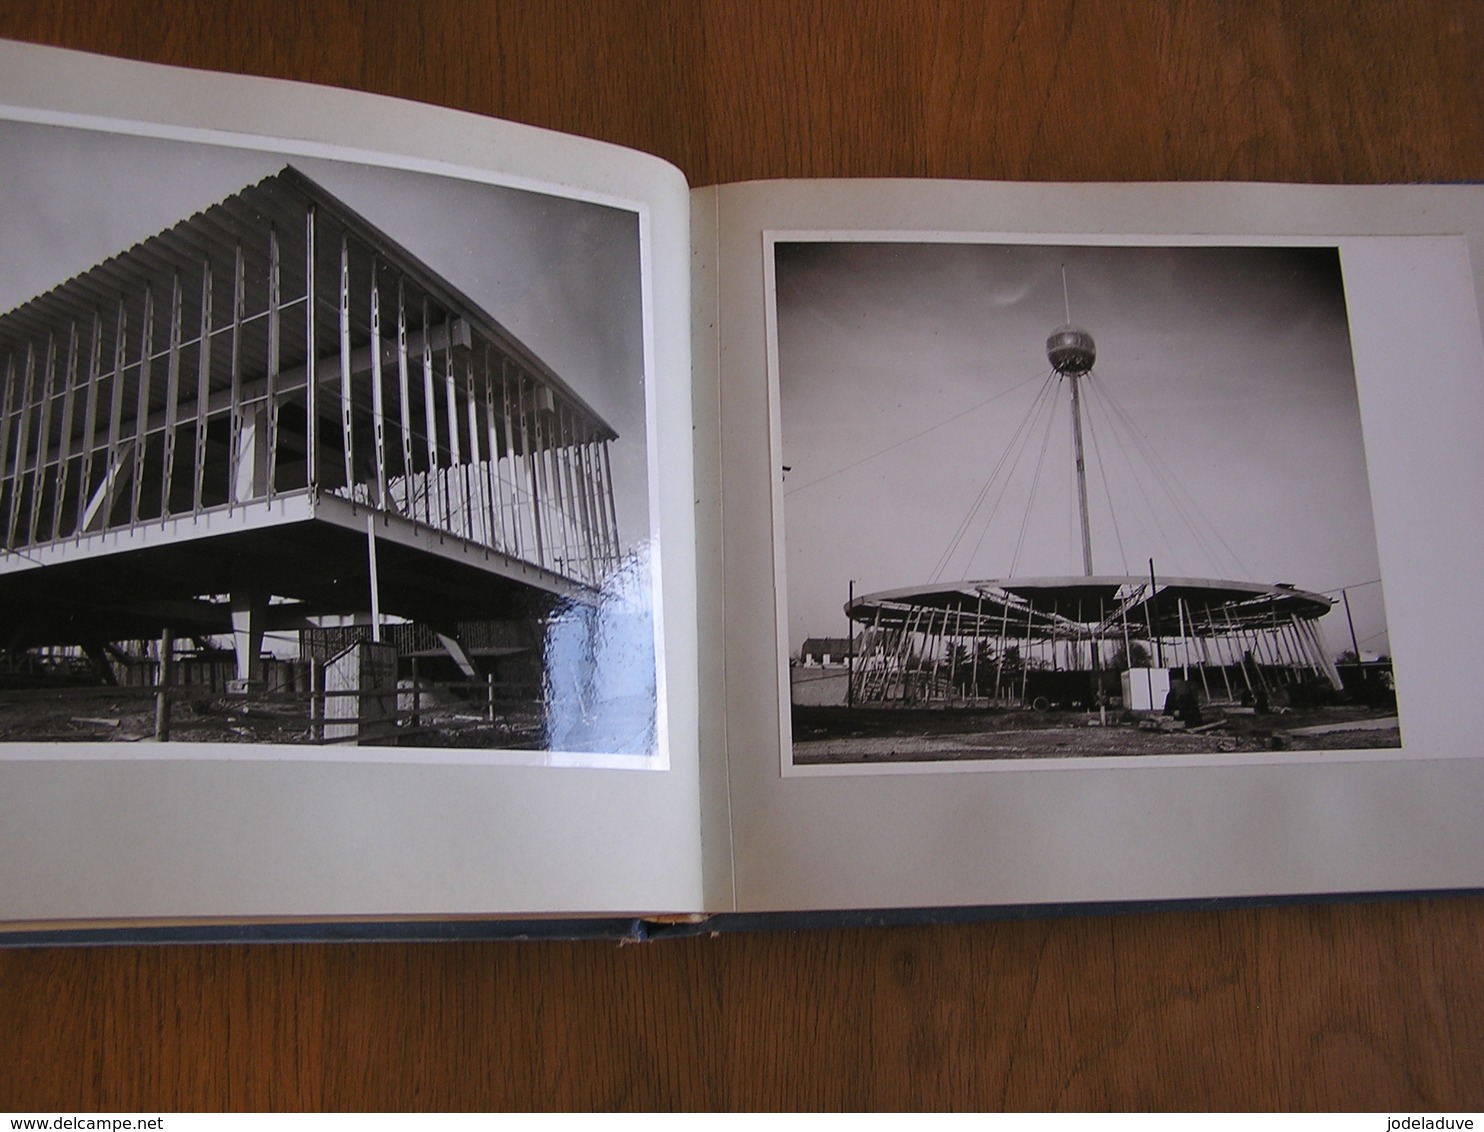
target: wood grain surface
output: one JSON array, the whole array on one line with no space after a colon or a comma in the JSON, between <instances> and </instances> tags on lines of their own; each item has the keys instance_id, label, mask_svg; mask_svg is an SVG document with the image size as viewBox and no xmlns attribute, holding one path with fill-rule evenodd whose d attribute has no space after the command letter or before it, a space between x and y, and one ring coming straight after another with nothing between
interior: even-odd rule
<instances>
[{"instance_id":1,"label":"wood grain surface","mask_svg":"<svg viewBox=\"0 0 1484 1132\"><path fill-rule=\"evenodd\" d=\"M1484 898L1460 897L1335 905L1021 920L966 925L759 933L621 947L605 943L357 944L30 949L0 952L0 1110L645 1108L1484 1109ZM644 148L678 164L694 184L765 177L890 175L1022 179L1250 179L1337 182L1484 179L1484 5L1468 3L1063 3L663 0L468 2L19 3L0 4L0 35L166 63L320 82L458 107Z\"/></svg>"}]
</instances>

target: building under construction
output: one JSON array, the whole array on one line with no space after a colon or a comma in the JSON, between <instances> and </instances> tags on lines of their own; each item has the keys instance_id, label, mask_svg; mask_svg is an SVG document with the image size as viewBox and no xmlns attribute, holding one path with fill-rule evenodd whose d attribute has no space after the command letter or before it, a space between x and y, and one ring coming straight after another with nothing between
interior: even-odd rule
<instances>
[{"instance_id":1,"label":"building under construction","mask_svg":"<svg viewBox=\"0 0 1484 1132\"><path fill-rule=\"evenodd\" d=\"M848 702L865 705L963 704L1091 709L1112 704L1157 712L1165 706L1175 680L1186 681L1184 693L1223 703L1327 702L1342 690L1342 680L1317 622L1335 606L1331 598L1288 585L1157 575L1152 560L1147 575L1095 575L1091 545L1080 386L1092 373L1097 349L1089 332L1069 324L1055 330L1046 343L1052 381L1070 387L1070 419L1080 522L1083 573L1079 576L1010 578L932 584L852 597L844 612L861 627L848 662Z\"/></svg>"},{"instance_id":2,"label":"building under construction","mask_svg":"<svg viewBox=\"0 0 1484 1132\"><path fill-rule=\"evenodd\" d=\"M1284 586L1184 578L1088 576L967 582L872 594L852 602L846 613L864 625L853 664L851 695L858 703L961 703L1083 708L1114 702L1157 711L1170 691L1170 674L1194 683L1207 701L1250 702L1296 696L1313 701L1341 688L1340 674L1327 652L1315 622L1333 606L1329 598Z\"/></svg>"},{"instance_id":3,"label":"building under construction","mask_svg":"<svg viewBox=\"0 0 1484 1132\"><path fill-rule=\"evenodd\" d=\"M621 557L608 446L617 435L575 391L497 321L391 239L293 168L286 168L96 266L0 317L0 648L10 668L45 649L72 648L107 679L122 642L231 636L235 679L250 689L262 676L264 632L330 635L356 622L377 637L383 618L416 623L472 675L479 666L466 626L480 624L503 656L523 653L538 671L542 620L558 603L591 601Z\"/></svg>"}]
</instances>

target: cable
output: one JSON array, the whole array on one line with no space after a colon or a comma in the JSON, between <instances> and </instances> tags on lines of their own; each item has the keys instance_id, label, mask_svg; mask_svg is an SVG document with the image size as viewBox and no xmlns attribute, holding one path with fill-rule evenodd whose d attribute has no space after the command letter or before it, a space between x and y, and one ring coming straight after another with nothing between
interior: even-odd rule
<instances>
[{"instance_id":1,"label":"cable","mask_svg":"<svg viewBox=\"0 0 1484 1132\"><path fill-rule=\"evenodd\" d=\"M1050 445L1050 438L1055 415L1055 403L1059 397L1053 399L1052 412L1047 414L1047 424L1033 476L1031 488L1022 520L1021 527L1009 572L1011 577L1015 576L1034 504L1046 453ZM1061 387L1059 382L1057 388L1058 395Z\"/></svg>"},{"instance_id":2,"label":"cable","mask_svg":"<svg viewBox=\"0 0 1484 1132\"><path fill-rule=\"evenodd\" d=\"M979 498L963 522L953 544L945 554L941 564L946 571L950 554L955 552L968 532L987 492L1002 467L1006 473L972 550L966 558L960 580L966 579L986 535L1008 491L1017 464L1035 430L1035 424L1048 403L1047 394L1051 393L1053 406L1056 387L1056 374L1049 374L1027 416L1018 427L1009 447L1002 456ZM1014 451L1018 442L1019 452Z\"/></svg>"},{"instance_id":3,"label":"cable","mask_svg":"<svg viewBox=\"0 0 1484 1132\"><path fill-rule=\"evenodd\" d=\"M1010 440L952 535L947 546L938 558L930 575L930 581L937 581L947 569L952 557L962 542L1001 471L1009 462L1010 470L990 511L990 516L986 523L991 522L1005 493L1014 464L1012 457L1023 436L1028 437L1030 428L1053 382L1054 373L1044 379L1027 413L1018 424ZM1017 389L1029 384L1029 380L1016 385Z\"/></svg>"},{"instance_id":4,"label":"cable","mask_svg":"<svg viewBox=\"0 0 1484 1132\"><path fill-rule=\"evenodd\" d=\"M1094 421L1094 415L1090 410L1087 416L1088 433L1097 465L1102 486L1119 553L1122 571L1126 575L1130 573L1125 546L1122 539L1121 532L1108 478L1106 465L1102 457ZM1089 398L1089 407L1091 410L1092 398Z\"/></svg>"},{"instance_id":5,"label":"cable","mask_svg":"<svg viewBox=\"0 0 1484 1132\"><path fill-rule=\"evenodd\" d=\"M1131 415L1112 393L1099 382L1099 392L1124 426L1176 513L1195 540L1199 548L1218 572L1224 569L1209 539L1191 515L1192 510L1225 551L1242 576L1250 577L1251 573L1217 528L1204 513L1194 498L1180 485L1179 478L1141 432ZM1156 516L1156 524L1160 527L1162 537L1168 538Z\"/></svg>"},{"instance_id":6,"label":"cable","mask_svg":"<svg viewBox=\"0 0 1484 1132\"><path fill-rule=\"evenodd\" d=\"M975 405L907 437L903 438L820 477L797 486L785 492L785 497L796 494L855 468L888 452L909 443L975 412L1029 384L1038 378L1032 377L998 393Z\"/></svg>"}]
</instances>

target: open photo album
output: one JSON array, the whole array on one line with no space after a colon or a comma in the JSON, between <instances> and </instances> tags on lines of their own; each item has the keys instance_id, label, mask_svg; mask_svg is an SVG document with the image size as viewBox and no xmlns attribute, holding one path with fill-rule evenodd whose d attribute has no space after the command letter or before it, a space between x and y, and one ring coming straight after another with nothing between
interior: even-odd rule
<instances>
[{"instance_id":1,"label":"open photo album","mask_svg":"<svg viewBox=\"0 0 1484 1132\"><path fill-rule=\"evenodd\" d=\"M1484 616L1466 592L1484 555L1484 191L1477 187L790 181L693 188L664 160L598 142L377 96L0 43L0 908L1 942L359 925L365 934L447 924L733 923L757 914L986 911L1484 888L1484 761L1469 716Z\"/></svg>"}]
</instances>

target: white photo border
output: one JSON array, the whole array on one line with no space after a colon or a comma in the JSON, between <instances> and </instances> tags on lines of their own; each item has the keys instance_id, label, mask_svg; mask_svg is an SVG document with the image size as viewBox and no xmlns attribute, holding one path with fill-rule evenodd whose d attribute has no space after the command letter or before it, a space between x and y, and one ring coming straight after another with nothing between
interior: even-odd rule
<instances>
[{"instance_id":1,"label":"white photo border","mask_svg":"<svg viewBox=\"0 0 1484 1132\"><path fill-rule=\"evenodd\" d=\"M646 450L648 568L655 664L655 741L648 754L619 754L589 751L453 748L391 748L395 755L372 748L357 748L354 756L329 746L266 744L161 743L144 740L117 751L115 744L90 742L0 744L0 761L77 760L197 760L375 762L665 771L670 769L670 728L661 561L682 551L662 543L659 530L661 517L659 415L657 392L652 224L649 204L642 200L563 183L438 159L304 138L284 137L225 129L171 124L85 112L0 102L0 120L197 145L209 148L245 150L272 156L311 158L382 169L423 174L569 200L633 213L637 219Z\"/></svg>"},{"instance_id":2,"label":"white photo border","mask_svg":"<svg viewBox=\"0 0 1484 1132\"><path fill-rule=\"evenodd\" d=\"M935 759L802 765L793 761L784 496L781 469L783 461L776 262L778 244L827 243L945 245L962 244L1032 247L1225 248L1323 248L1337 251L1347 298L1347 319L1354 318L1349 309L1350 278L1346 272L1346 247L1375 237L1277 234L1269 235L1065 232L935 231L903 229L830 229L764 229L762 259L772 497L775 618L778 651L779 771L783 778L808 778L1077 770L1118 771L1149 768L1153 763L1163 768L1352 762L1362 763L1439 757L1436 751L1407 750L1404 727L1400 747L1379 749L1074 757L1045 757L1029 759ZM1405 717L1403 682L1398 681L1398 716ZM1383 239L1434 239L1428 236L1402 236ZM1411 664L1403 657L1397 667L1405 671ZM1364 400L1357 375L1356 398ZM1471 757L1465 752L1453 752L1451 757ZM1382 569L1383 591L1389 575ZM1384 556L1377 531L1378 552Z\"/></svg>"}]
</instances>

